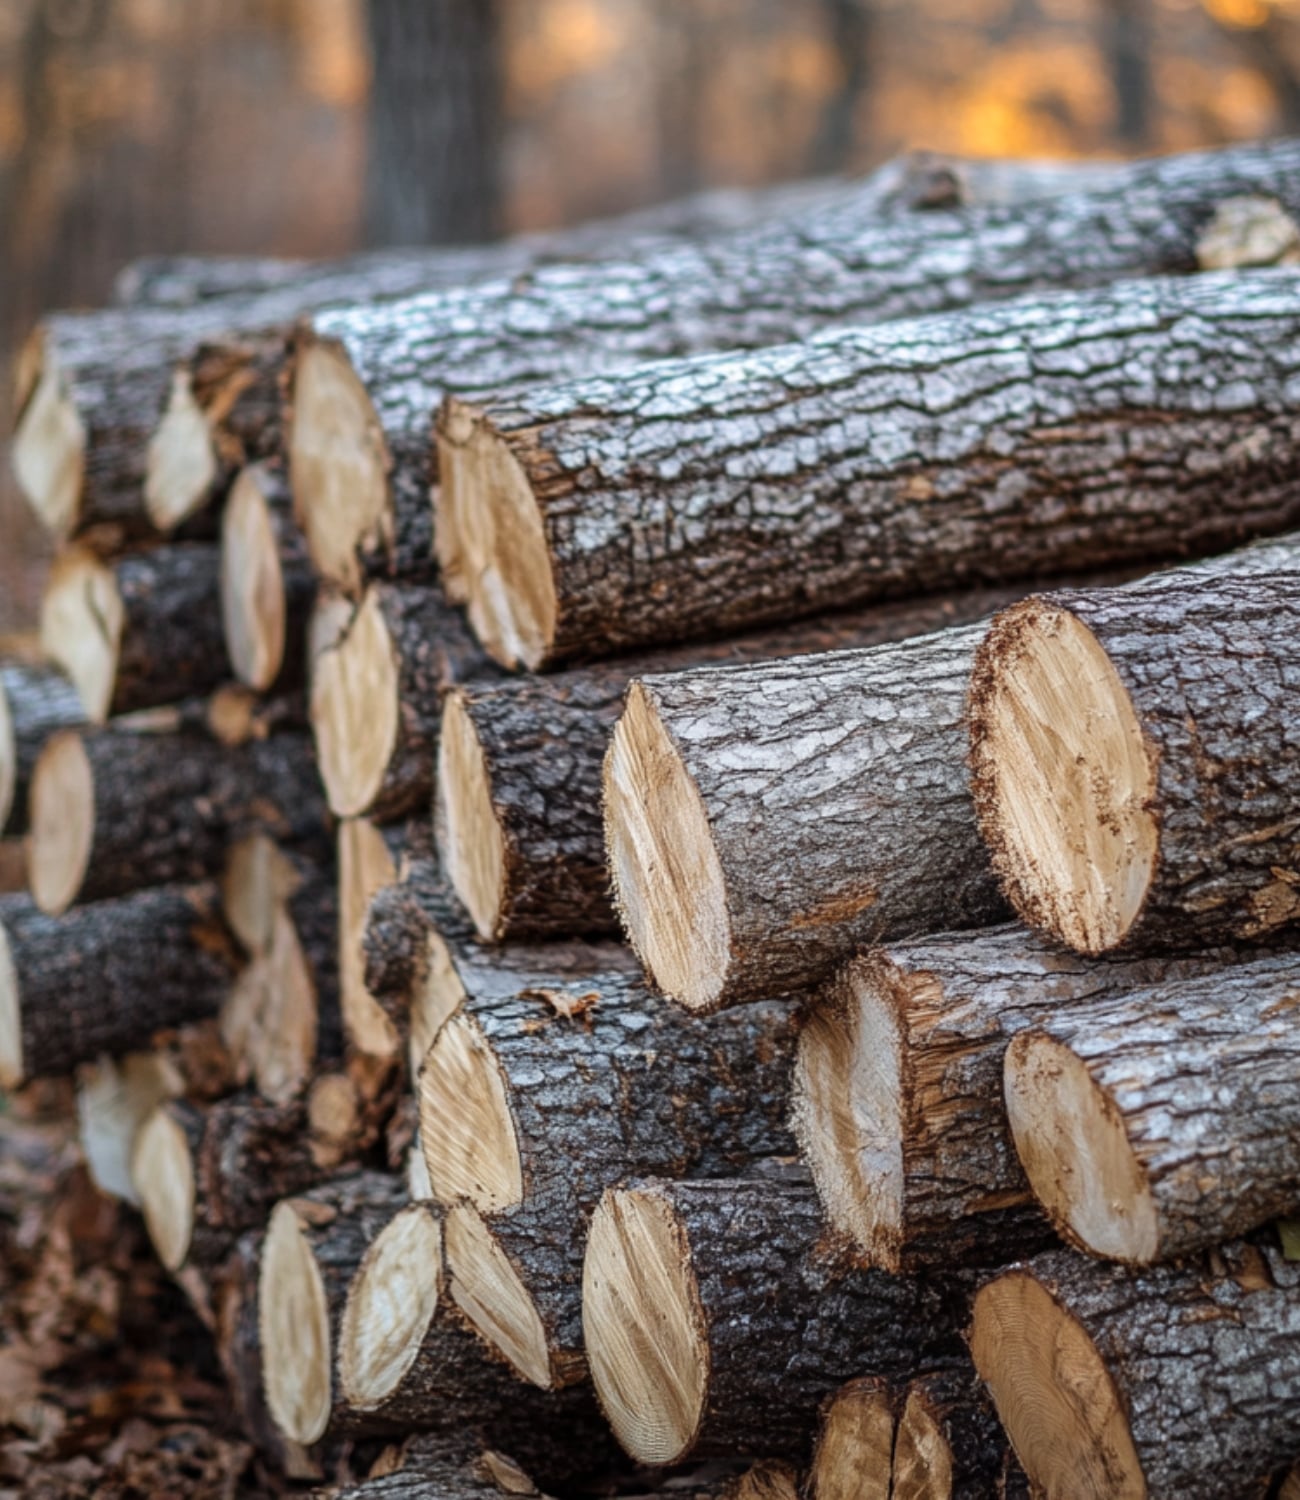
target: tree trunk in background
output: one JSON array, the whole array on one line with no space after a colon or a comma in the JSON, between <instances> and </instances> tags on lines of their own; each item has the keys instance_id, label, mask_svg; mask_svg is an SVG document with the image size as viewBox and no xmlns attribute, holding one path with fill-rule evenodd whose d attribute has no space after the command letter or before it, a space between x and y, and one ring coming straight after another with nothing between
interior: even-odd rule
<instances>
[{"instance_id":1,"label":"tree trunk in background","mask_svg":"<svg viewBox=\"0 0 1300 1500\"><path fill-rule=\"evenodd\" d=\"M839 64L839 75L835 86L823 105L820 122L809 152L806 170L813 172L849 170L853 164L854 150L859 138L856 116L871 79L872 16L870 0L823 0L827 32Z\"/></svg>"},{"instance_id":2,"label":"tree trunk in background","mask_svg":"<svg viewBox=\"0 0 1300 1500\"><path fill-rule=\"evenodd\" d=\"M500 231L498 0L367 0L367 22L373 69L369 111L370 153L366 189L366 233L369 244L385 244L484 240Z\"/></svg>"},{"instance_id":3,"label":"tree trunk in background","mask_svg":"<svg viewBox=\"0 0 1300 1500\"><path fill-rule=\"evenodd\" d=\"M1147 145L1150 137L1153 94L1151 71L1151 32L1146 0L1103 0L1100 15L1103 49L1115 98L1114 128L1118 143L1125 150L1137 150Z\"/></svg>"}]
</instances>

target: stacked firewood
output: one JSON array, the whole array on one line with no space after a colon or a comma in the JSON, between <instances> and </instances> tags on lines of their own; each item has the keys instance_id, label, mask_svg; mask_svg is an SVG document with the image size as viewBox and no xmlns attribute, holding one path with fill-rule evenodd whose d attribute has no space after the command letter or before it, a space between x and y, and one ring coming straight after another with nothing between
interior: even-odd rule
<instances>
[{"instance_id":1,"label":"stacked firewood","mask_svg":"<svg viewBox=\"0 0 1300 1500\"><path fill-rule=\"evenodd\" d=\"M1300 1270L1286 1255L1300 1192L1300 744L1290 697L1300 673L1300 141L1098 168L910 160L863 181L677 205L659 215L471 251L402 252L329 267L154 262L125 279L122 306L46 319L20 361L17 476L60 541L34 657L0 666L0 825L25 835L28 893L0 898L0 1082L78 1072L84 1149L101 1186L139 1204L156 1250L212 1329L246 1431L291 1474L366 1500L507 1493L865 1497L1220 1497L1285 1493L1300 1449Z\"/></svg>"}]
</instances>

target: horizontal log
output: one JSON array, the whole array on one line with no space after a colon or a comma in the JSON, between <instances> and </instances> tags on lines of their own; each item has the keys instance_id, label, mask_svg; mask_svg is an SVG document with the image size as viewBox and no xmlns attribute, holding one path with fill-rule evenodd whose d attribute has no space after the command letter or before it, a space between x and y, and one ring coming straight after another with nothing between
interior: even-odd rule
<instances>
[{"instance_id":1,"label":"horizontal log","mask_svg":"<svg viewBox=\"0 0 1300 1500\"><path fill-rule=\"evenodd\" d=\"M0 658L0 834L21 834L27 830L29 784L38 755L48 739L57 732L84 722L85 716L77 690L59 668L47 663Z\"/></svg>"},{"instance_id":2,"label":"horizontal log","mask_svg":"<svg viewBox=\"0 0 1300 1500\"><path fill-rule=\"evenodd\" d=\"M365 818L341 819L338 829L337 854L339 930L339 977L343 1025L350 1042L360 1052L382 1059L400 1054L403 1030L390 1018L383 1004L367 988L363 944L371 902L379 892L398 883L399 867L393 844L400 841L386 839L382 830Z\"/></svg>"},{"instance_id":3,"label":"horizontal log","mask_svg":"<svg viewBox=\"0 0 1300 1500\"><path fill-rule=\"evenodd\" d=\"M810 1500L890 1500L897 1395L882 1377L866 1376L850 1380L823 1403L806 1486Z\"/></svg>"},{"instance_id":4,"label":"horizontal log","mask_svg":"<svg viewBox=\"0 0 1300 1500\"><path fill-rule=\"evenodd\" d=\"M1088 1500L1132 1495L1157 1500L1222 1500L1226 1497L1259 1497L1271 1472L1289 1465L1300 1437L1295 1401L1296 1343L1300 1336L1299 1270L1271 1246L1237 1243L1218 1251L1207 1266L1196 1261L1138 1272L1099 1264L1067 1252L1054 1252L1014 1268L984 1287L975 1297L971 1344L973 1358L1036 1492Z\"/></svg>"}]
</instances>

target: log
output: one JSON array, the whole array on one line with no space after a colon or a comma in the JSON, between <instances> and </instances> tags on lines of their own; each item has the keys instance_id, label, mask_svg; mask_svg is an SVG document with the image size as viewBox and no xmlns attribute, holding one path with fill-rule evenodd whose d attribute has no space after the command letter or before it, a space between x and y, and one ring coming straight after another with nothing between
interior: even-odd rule
<instances>
[{"instance_id":1,"label":"log","mask_svg":"<svg viewBox=\"0 0 1300 1500\"><path fill-rule=\"evenodd\" d=\"M377 584L368 590L342 636L313 660L311 713L322 773L332 809L341 817L364 815L378 822L390 821L430 801L443 696L454 684L496 672L471 636L458 612L449 606L437 585L408 586Z\"/></svg>"},{"instance_id":2,"label":"log","mask_svg":"<svg viewBox=\"0 0 1300 1500\"><path fill-rule=\"evenodd\" d=\"M801 1031L792 1085L792 1123L832 1227L849 1237L869 1263L897 1272L964 1264L994 1266L1045 1247L1052 1235L1017 1158L1003 1104L1003 1062L1008 1042L1024 1029L1122 998L1206 976L1208 983L1229 982L1241 951L1223 948L1183 957L1087 959L1013 924L994 929L887 946L852 959L817 997Z\"/></svg>"},{"instance_id":3,"label":"log","mask_svg":"<svg viewBox=\"0 0 1300 1500\"><path fill-rule=\"evenodd\" d=\"M1217 1500L1260 1495L1269 1473L1290 1463L1300 1441L1295 1391L1295 1345L1300 1336L1300 1267L1287 1263L1272 1246L1235 1243L1218 1252L1208 1265L1192 1262L1140 1271L1102 1265L1061 1250L1009 1271L983 1288L975 1297L971 1342L972 1356L1036 1493L1079 1500L1141 1495L1153 1500Z\"/></svg>"},{"instance_id":4,"label":"log","mask_svg":"<svg viewBox=\"0 0 1300 1500\"><path fill-rule=\"evenodd\" d=\"M257 831L289 843L318 843L328 816L319 784L311 741L305 734L279 734L232 749L202 736L124 732L109 726L99 729L61 731L43 749L32 778L29 864L32 895L42 910L56 915L75 903L122 895L143 887L205 878L221 873L231 841Z\"/></svg>"},{"instance_id":5,"label":"log","mask_svg":"<svg viewBox=\"0 0 1300 1500\"><path fill-rule=\"evenodd\" d=\"M401 1051L402 1033L379 1000L367 989L363 945L369 908L376 894L399 881L398 863L383 831L365 818L349 818L339 822L337 843L340 997L344 1029L352 1045L361 1052L377 1058L392 1058Z\"/></svg>"},{"instance_id":6,"label":"log","mask_svg":"<svg viewBox=\"0 0 1300 1500\"><path fill-rule=\"evenodd\" d=\"M239 955L221 919L215 886L164 887L80 908L57 920L42 913L25 896L0 897L0 1086L11 1089L34 1077L72 1073L76 1066L104 1054L116 1055L144 1045L154 1032L216 1014L234 979Z\"/></svg>"},{"instance_id":7,"label":"log","mask_svg":"<svg viewBox=\"0 0 1300 1500\"><path fill-rule=\"evenodd\" d=\"M235 677L258 692L300 688L305 680L308 624L317 588L302 537L291 516L291 498L281 470L267 464L255 464L239 472L222 513L220 578L223 629L226 651Z\"/></svg>"},{"instance_id":8,"label":"log","mask_svg":"<svg viewBox=\"0 0 1300 1500\"><path fill-rule=\"evenodd\" d=\"M38 755L48 739L57 732L84 722L85 716L77 690L62 671L47 663L0 658L0 833L21 834L27 830L29 785Z\"/></svg>"},{"instance_id":9,"label":"log","mask_svg":"<svg viewBox=\"0 0 1300 1500\"><path fill-rule=\"evenodd\" d=\"M965 1299L941 1279L907 1279L851 1266L826 1242L815 1194L804 1184L777 1180L653 1182L606 1192L592 1221L584 1269L583 1311L588 1355L598 1396L617 1438L634 1458L659 1465L716 1452L762 1452L776 1456L799 1456L809 1444L820 1402L848 1379L868 1372L888 1379L910 1377L956 1351L955 1333Z\"/></svg>"},{"instance_id":10,"label":"log","mask_svg":"<svg viewBox=\"0 0 1300 1500\"><path fill-rule=\"evenodd\" d=\"M1222 198L1247 192L1271 194L1293 215L1300 207L1295 185L1300 148L1286 143L1128 165L1101 191L1012 206L942 210L884 222L846 205L699 246L672 244L613 264L540 268L526 278L381 305L337 309L312 316L299 343L290 447L295 498L320 572L354 592L367 571L414 576L429 569L433 526L427 489L434 457L428 417L449 387L468 401L548 380L608 374L654 359L725 349L758 348L806 337L818 329L891 320L1057 286L1099 286L1130 276L1192 271L1198 234ZM448 533L438 545L445 580L471 582L477 564ZM463 483L453 468L438 505L443 514L456 510ZM474 540L490 543L488 515L474 511L485 523Z\"/></svg>"},{"instance_id":11,"label":"log","mask_svg":"<svg viewBox=\"0 0 1300 1500\"><path fill-rule=\"evenodd\" d=\"M893 1500L1002 1500L1011 1488L1013 1495L1022 1477L992 1404L969 1363L965 1361L911 1381L902 1400L893 1452Z\"/></svg>"},{"instance_id":12,"label":"log","mask_svg":"<svg viewBox=\"0 0 1300 1500\"><path fill-rule=\"evenodd\" d=\"M41 605L41 644L47 656L65 671L79 692L86 719L100 724L110 716L182 701L212 691L232 675L221 622L219 547L208 543L175 544L104 561L80 544L64 550L55 560Z\"/></svg>"},{"instance_id":13,"label":"log","mask_svg":"<svg viewBox=\"0 0 1300 1500\"><path fill-rule=\"evenodd\" d=\"M1290 953L1237 965L1207 977L1113 993L1046 1019L1012 1039L1005 1060L1005 1098L1011 1133L1030 1185L1054 1224L1070 1242L1096 1255L1135 1264L1171 1259L1232 1239L1290 1211L1300 1200L1300 1106L1295 1101L1295 1012L1300 1003L1300 962Z\"/></svg>"},{"instance_id":14,"label":"log","mask_svg":"<svg viewBox=\"0 0 1300 1500\"><path fill-rule=\"evenodd\" d=\"M969 694L972 783L980 826L1010 900L1025 919L1081 951L1138 950L1256 937L1293 922L1300 913L1296 887L1300 848L1292 783L1295 754L1285 686L1295 669L1300 580L1291 572L1247 578L1162 575L1130 589L1068 592L1032 597L997 617L978 653Z\"/></svg>"},{"instance_id":15,"label":"log","mask_svg":"<svg viewBox=\"0 0 1300 1500\"><path fill-rule=\"evenodd\" d=\"M849 1381L823 1403L807 1484L809 1500L890 1500L895 1424L896 1397L885 1380L867 1375Z\"/></svg>"},{"instance_id":16,"label":"log","mask_svg":"<svg viewBox=\"0 0 1300 1500\"><path fill-rule=\"evenodd\" d=\"M460 559L471 626L496 661L538 669L672 641L714 637L850 604L1143 559L1194 555L1297 525L1300 510L1288 481L1300 440L1285 394L1295 378L1296 271L1265 271L1131 282L1084 292L1041 295L876 329L851 327L780 347L680 360L481 400L447 398L439 417L440 508L436 526L446 554ZM1180 463L1190 450L1207 456L1192 475ZM1235 394L1210 406L1203 382ZM1130 379L1114 381L1117 359Z\"/></svg>"}]
</instances>

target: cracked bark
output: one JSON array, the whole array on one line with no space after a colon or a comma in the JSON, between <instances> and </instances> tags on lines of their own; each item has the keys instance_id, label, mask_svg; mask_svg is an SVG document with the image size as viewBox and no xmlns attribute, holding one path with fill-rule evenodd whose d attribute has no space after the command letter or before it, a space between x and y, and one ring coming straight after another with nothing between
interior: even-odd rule
<instances>
[{"instance_id":1,"label":"cracked bark","mask_svg":"<svg viewBox=\"0 0 1300 1500\"><path fill-rule=\"evenodd\" d=\"M86 716L76 689L62 671L46 663L0 658L0 834L15 835L28 831L28 791L33 768L44 744L56 732L82 724Z\"/></svg>"}]
</instances>

